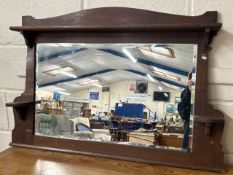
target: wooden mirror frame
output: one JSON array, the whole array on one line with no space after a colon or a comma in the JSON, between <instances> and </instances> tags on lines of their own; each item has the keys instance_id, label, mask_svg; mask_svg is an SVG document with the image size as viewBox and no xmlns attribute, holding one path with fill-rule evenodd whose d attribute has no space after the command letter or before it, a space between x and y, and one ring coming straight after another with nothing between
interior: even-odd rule
<instances>
[{"instance_id":1,"label":"wooden mirror frame","mask_svg":"<svg viewBox=\"0 0 233 175\"><path fill-rule=\"evenodd\" d=\"M209 45L216 34L221 27L221 23L217 23L217 11L207 12L200 16L186 16L174 15L130 8L112 7L110 8L100 8L85 10L57 17L42 19L35 19L30 16L23 16L22 21L22 26L14 26L9 29L20 32L25 38L27 48L26 85L24 93L20 96L15 98L14 102L6 104L14 108L13 109L15 120L15 127L12 133L12 141L10 145L14 146L81 154L134 161L148 163L207 170L220 172L224 171L223 154L220 142L224 126L224 118L221 112L213 109L208 103L208 58ZM35 66L36 44L39 43L157 43L185 43L198 45L198 55L197 62L194 121L193 144L192 152L179 151L175 150L140 147L109 143L72 140L39 136L34 134L35 90Z\"/></svg>"}]
</instances>

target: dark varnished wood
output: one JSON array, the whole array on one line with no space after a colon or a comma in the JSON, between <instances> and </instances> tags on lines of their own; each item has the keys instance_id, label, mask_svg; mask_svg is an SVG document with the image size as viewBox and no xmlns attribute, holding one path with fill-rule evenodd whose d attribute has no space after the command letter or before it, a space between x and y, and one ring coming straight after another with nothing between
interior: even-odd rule
<instances>
[{"instance_id":1,"label":"dark varnished wood","mask_svg":"<svg viewBox=\"0 0 233 175\"><path fill-rule=\"evenodd\" d=\"M34 103L34 101L19 101L21 102L16 102L6 103L6 107L24 107L31 104L32 103Z\"/></svg>"},{"instance_id":2,"label":"dark varnished wood","mask_svg":"<svg viewBox=\"0 0 233 175\"><path fill-rule=\"evenodd\" d=\"M101 28L134 28L141 27L139 28L148 27L155 27L153 28L171 26L173 29L175 25L181 28L180 24L185 27L186 26L194 26L217 27L218 30L221 25L220 23L216 23L217 14L216 11L206 12L205 14L198 16L187 16L175 15L163 13L158 13L146 10L120 7L115 7L111 8L107 7L102 7L104 8L99 8L83 10L78 12L68 14L61 16L44 19L36 19L31 16L23 16L23 27L28 26L37 26L45 27L52 26L64 27L68 26L71 28L75 27L82 28L88 28L92 29Z\"/></svg>"},{"instance_id":3,"label":"dark varnished wood","mask_svg":"<svg viewBox=\"0 0 233 175\"><path fill-rule=\"evenodd\" d=\"M19 31L23 34L28 48L26 79L26 88L23 94L15 99L14 104L18 104L27 101L34 101L35 79L35 48L37 43L181 43L190 43L198 45L198 52L196 81L193 141L193 148L191 153L177 150L170 150L158 148L150 148L121 145L110 143L93 142L44 137L34 135L34 112L35 108L34 103L29 105L13 106L15 118L15 127L13 131L12 141L11 145L15 146L28 147L47 150L58 151L104 157L149 163L215 171L222 172L224 167L223 162L223 154L221 149L220 142L224 124L224 119L222 113L212 108L208 103L208 57L209 45L221 26L217 21L217 12L208 12L202 15L193 17L187 16L172 15L144 10L114 7L112 8L101 8L86 10L70 14L52 18L42 19L35 19L30 16L23 17L23 26L11 27L12 30Z\"/></svg>"},{"instance_id":4,"label":"dark varnished wood","mask_svg":"<svg viewBox=\"0 0 233 175\"><path fill-rule=\"evenodd\" d=\"M49 151L45 151L35 150L23 148L11 148L1 153L0 154L0 175L17 175L21 174L26 175L51 175L49 174L58 175L126 175L175 175L216 175L219 173L213 173L201 171L184 169L179 168L175 168L164 166L146 164L142 163L138 163L120 160L122 161L104 158L95 158L95 157L61 153ZM226 166L226 170L225 175L233 175L233 166Z\"/></svg>"},{"instance_id":5,"label":"dark varnished wood","mask_svg":"<svg viewBox=\"0 0 233 175\"><path fill-rule=\"evenodd\" d=\"M204 25L206 24L200 25L195 25L185 24L182 26L175 24L168 24L166 25L160 26L162 25L148 26L145 25L143 26L125 27L118 26L117 28L112 26L111 27L99 26L95 28L91 27L87 27L73 26L50 26L52 27L46 26L25 26L20 27L14 26L10 27L11 30L16 31L33 32L37 32L39 31L48 32L60 31L65 32L63 31L70 32L90 32L94 31L105 32L109 31L116 32L122 31L125 32L144 31L163 31L164 29L168 30L183 31L181 30L199 31L206 27L210 27L217 31L221 26L220 24L214 24Z\"/></svg>"}]
</instances>

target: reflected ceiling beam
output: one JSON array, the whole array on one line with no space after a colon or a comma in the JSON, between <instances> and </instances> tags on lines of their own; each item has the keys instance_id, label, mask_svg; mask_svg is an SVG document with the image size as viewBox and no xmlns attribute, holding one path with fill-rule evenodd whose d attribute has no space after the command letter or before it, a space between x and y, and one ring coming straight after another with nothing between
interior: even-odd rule
<instances>
[{"instance_id":1,"label":"reflected ceiling beam","mask_svg":"<svg viewBox=\"0 0 233 175\"><path fill-rule=\"evenodd\" d=\"M66 50L59 52L55 53L47 56L41 57L38 58L38 62L41 62L51 60L57 58L61 56L65 56L80 52L87 50L89 49L85 48L75 48L73 49Z\"/></svg>"},{"instance_id":2,"label":"reflected ceiling beam","mask_svg":"<svg viewBox=\"0 0 233 175\"><path fill-rule=\"evenodd\" d=\"M72 81L81 79L86 78L97 75L103 74L109 72L117 70L115 69L107 69L99 71L92 73L85 74L83 75L77 76L77 78L72 78L59 80L51 82L38 85L39 88L49 86L59 84L57 83L62 83Z\"/></svg>"},{"instance_id":3,"label":"reflected ceiling beam","mask_svg":"<svg viewBox=\"0 0 233 175\"><path fill-rule=\"evenodd\" d=\"M152 76L155 80L159 80L158 81L167 83L178 87L185 88L186 86L175 82L173 81L158 77ZM147 74L139 71L129 69L125 69L126 71L134 73L142 76L147 77Z\"/></svg>"},{"instance_id":4,"label":"reflected ceiling beam","mask_svg":"<svg viewBox=\"0 0 233 175\"><path fill-rule=\"evenodd\" d=\"M51 82L38 85L39 88L49 86L55 85L59 83L69 82L72 81L81 79L85 78L89 78L89 77L102 74L110 72L117 70L118 69L106 69L104 70L103 70L91 73L86 74L79 76L76 78L71 78L60 80L55 81ZM159 80L158 81L167 83L178 87L185 88L185 85L180 84L176 82L162 78L154 76L152 76L155 80ZM147 74L136 70L128 69L123 69L123 70L140 75L144 77L147 77Z\"/></svg>"},{"instance_id":5,"label":"reflected ceiling beam","mask_svg":"<svg viewBox=\"0 0 233 175\"><path fill-rule=\"evenodd\" d=\"M185 71L179 69L164 65L157 63L147 60L145 60L141 58L136 58L138 63L144 64L145 65L157 67L157 68L165 70L171 72L175 73L180 75L187 76L189 72ZM129 59L125 54L118 51L117 51L110 49L96 49L110 54L111 54L115 56L121 57L125 59Z\"/></svg>"},{"instance_id":6,"label":"reflected ceiling beam","mask_svg":"<svg viewBox=\"0 0 233 175\"><path fill-rule=\"evenodd\" d=\"M160 69L162 69L171 72L181 75L186 76L188 75L188 72L179 69L164 65L147 60L141 59L142 58L137 58L137 62L141 63L142 64L150 66L154 66ZM72 49L59 52L52 54L47 56L41 57L38 58L38 62L41 62L51 60L57 58L61 56L65 56L79 52L85 51L89 49L85 48L79 48L77 49ZM97 49L97 50L111 54L115 56L117 56L125 59L129 59L125 54L111 49Z\"/></svg>"}]
</instances>

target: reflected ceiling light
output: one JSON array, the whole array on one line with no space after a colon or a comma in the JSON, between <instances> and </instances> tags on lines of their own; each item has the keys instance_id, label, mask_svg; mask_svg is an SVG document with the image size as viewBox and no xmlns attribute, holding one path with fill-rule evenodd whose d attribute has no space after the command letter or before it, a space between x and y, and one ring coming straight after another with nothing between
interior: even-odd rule
<instances>
[{"instance_id":1,"label":"reflected ceiling light","mask_svg":"<svg viewBox=\"0 0 233 175\"><path fill-rule=\"evenodd\" d=\"M140 47L139 50L144 54L152 57L165 58L175 58L175 55L173 49L169 48L165 46L156 46L155 44L150 47Z\"/></svg>"},{"instance_id":2,"label":"reflected ceiling light","mask_svg":"<svg viewBox=\"0 0 233 175\"><path fill-rule=\"evenodd\" d=\"M155 74L157 74L163 77L176 80L177 81L181 81L181 78L177 76L170 74L158 68L154 67L149 67L149 70Z\"/></svg>"},{"instance_id":3,"label":"reflected ceiling light","mask_svg":"<svg viewBox=\"0 0 233 175\"><path fill-rule=\"evenodd\" d=\"M165 74L165 77L176 80L177 81L181 81L181 78L170 74Z\"/></svg>"},{"instance_id":4,"label":"reflected ceiling light","mask_svg":"<svg viewBox=\"0 0 233 175\"><path fill-rule=\"evenodd\" d=\"M66 91L66 90L60 87L53 85L49 86L43 87L43 89L54 92L59 91Z\"/></svg>"},{"instance_id":5,"label":"reflected ceiling light","mask_svg":"<svg viewBox=\"0 0 233 175\"><path fill-rule=\"evenodd\" d=\"M132 62L136 63L137 61L138 60L134 58L129 51L124 48L122 49L125 54L129 57Z\"/></svg>"},{"instance_id":6,"label":"reflected ceiling light","mask_svg":"<svg viewBox=\"0 0 233 175\"><path fill-rule=\"evenodd\" d=\"M147 74L147 76L151 81L155 81L153 77L149 74Z\"/></svg>"},{"instance_id":7,"label":"reflected ceiling light","mask_svg":"<svg viewBox=\"0 0 233 175\"><path fill-rule=\"evenodd\" d=\"M164 89L160 86L158 86L158 89L161 91Z\"/></svg>"},{"instance_id":8,"label":"reflected ceiling light","mask_svg":"<svg viewBox=\"0 0 233 175\"><path fill-rule=\"evenodd\" d=\"M92 83L93 86L94 84L94 86L102 88L103 86L99 84L95 83Z\"/></svg>"},{"instance_id":9,"label":"reflected ceiling light","mask_svg":"<svg viewBox=\"0 0 233 175\"><path fill-rule=\"evenodd\" d=\"M164 93L164 96L168 97L168 94L166 93Z\"/></svg>"},{"instance_id":10,"label":"reflected ceiling light","mask_svg":"<svg viewBox=\"0 0 233 175\"><path fill-rule=\"evenodd\" d=\"M59 74L67 74L65 75L70 76L74 78L74 77L77 78L77 76L75 77L76 76L70 73L75 71L76 70L70 67L66 67L62 68L59 66L58 68L43 72L43 73L53 76L55 76Z\"/></svg>"},{"instance_id":11,"label":"reflected ceiling light","mask_svg":"<svg viewBox=\"0 0 233 175\"><path fill-rule=\"evenodd\" d=\"M92 80L93 79L88 79L82 82L77 83L77 84L84 85L95 83L100 81L96 79Z\"/></svg>"},{"instance_id":12,"label":"reflected ceiling light","mask_svg":"<svg viewBox=\"0 0 233 175\"><path fill-rule=\"evenodd\" d=\"M71 94L66 92L62 92L58 91L58 93L65 95L71 95Z\"/></svg>"},{"instance_id":13,"label":"reflected ceiling light","mask_svg":"<svg viewBox=\"0 0 233 175\"><path fill-rule=\"evenodd\" d=\"M70 43L59 43L56 45L64 47L72 47L74 45Z\"/></svg>"},{"instance_id":14,"label":"reflected ceiling light","mask_svg":"<svg viewBox=\"0 0 233 175\"><path fill-rule=\"evenodd\" d=\"M83 43L79 43L80 46L86 46L88 44Z\"/></svg>"},{"instance_id":15,"label":"reflected ceiling light","mask_svg":"<svg viewBox=\"0 0 233 175\"><path fill-rule=\"evenodd\" d=\"M57 86L52 86L52 90L53 89L56 91L65 91L65 89Z\"/></svg>"},{"instance_id":16,"label":"reflected ceiling light","mask_svg":"<svg viewBox=\"0 0 233 175\"><path fill-rule=\"evenodd\" d=\"M58 43L49 43L45 44L38 44L37 48L39 49L43 49L45 47L58 47Z\"/></svg>"},{"instance_id":17,"label":"reflected ceiling light","mask_svg":"<svg viewBox=\"0 0 233 175\"><path fill-rule=\"evenodd\" d=\"M77 78L77 76L73 74L60 70L59 71L60 73L64 75L66 75L73 78Z\"/></svg>"},{"instance_id":18,"label":"reflected ceiling light","mask_svg":"<svg viewBox=\"0 0 233 175\"><path fill-rule=\"evenodd\" d=\"M152 52L160 55L165 56L169 58L175 58L174 50L170 48L166 47L168 46L163 46L155 44L154 43L151 47L151 50Z\"/></svg>"},{"instance_id":19,"label":"reflected ceiling light","mask_svg":"<svg viewBox=\"0 0 233 175\"><path fill-rule=\"evenodd\" d=\"M77 88L81 86L82 85L77 84L67 83L62 83L66 86L68 86L73 88Z\"/></svg>"}]
</instances>

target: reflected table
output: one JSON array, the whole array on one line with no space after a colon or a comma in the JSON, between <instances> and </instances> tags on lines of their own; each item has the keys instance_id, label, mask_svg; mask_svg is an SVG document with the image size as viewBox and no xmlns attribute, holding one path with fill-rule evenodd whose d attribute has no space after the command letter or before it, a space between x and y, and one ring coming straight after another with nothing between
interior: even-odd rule
<instances>
[{"instance_id":1,"label":"reflected table","mask_svg":"<svg viewBox=\"0 0 233 175\"><path fill-rule=\"evenodd\" d=\"M132 132L128 134L128 138L129 142L134 143L141 144L150 145L154 145L159 143L156 142L156 138L154 133L147 133L139 132L135 131L137 132Z\"/></svg>"},{"instance_id":2,"label":"reflected table","mask_svg":"<svg viewBox=\"0 0 233 175\"><path fill-rule=\"evenodd\" d=\"M160 145L163 146L176 147L180 148L182 145L183 138L183 134L175 133L163 133L160 138ZM192 135L189 135L189 144L191 148L192 146Z\"/></svg>"}]
</instances>

